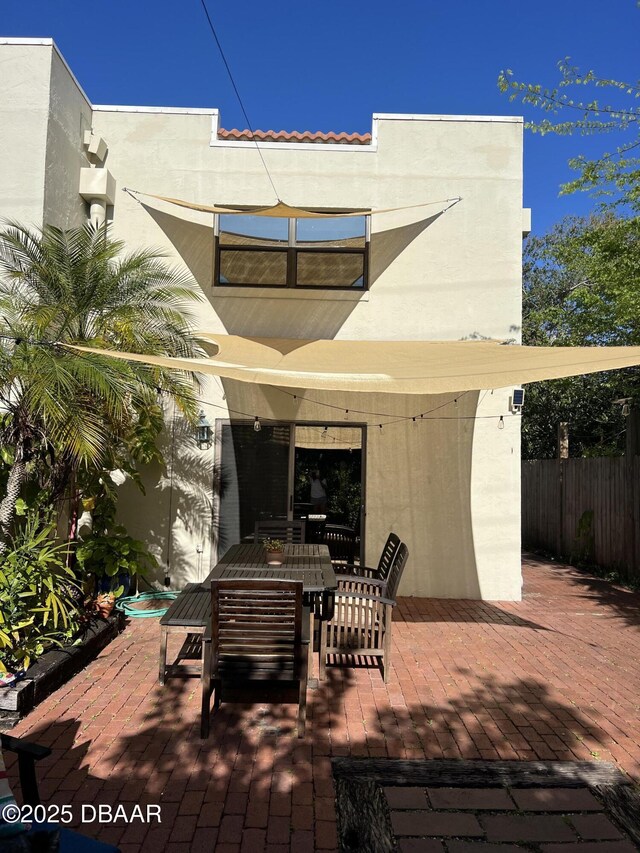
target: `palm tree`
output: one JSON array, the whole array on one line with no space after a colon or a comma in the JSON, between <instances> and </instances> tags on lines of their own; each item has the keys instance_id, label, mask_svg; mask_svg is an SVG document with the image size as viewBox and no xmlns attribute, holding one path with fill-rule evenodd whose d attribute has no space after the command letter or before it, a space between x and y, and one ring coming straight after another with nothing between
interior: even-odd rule
<instances>
[{"instance_id":1,"label":"palm tree","mask_svg":"<svg viewBox=\"0 0 640 853\"><path fill-rule=\"evenodd\" d=\"M101 469L112 457L114 444L126 438L144 412L156 404L158 387L170 393L186 417L195 417L193 375L69 350L62 344L75 343L147 354L194 357L202 353L192 332L188 303L201 298L194 284L163 261L160 252L145 250L123 255L124 243L110 239L107 228L89 225L66 231L48 226L36 232L11 221L0 233L0 444L9 474L4 496L0 502L0 554L5 549L17 501L28 474L29 462L45 455L58 492L78 470Z\"/></svg>"}]
</instances>

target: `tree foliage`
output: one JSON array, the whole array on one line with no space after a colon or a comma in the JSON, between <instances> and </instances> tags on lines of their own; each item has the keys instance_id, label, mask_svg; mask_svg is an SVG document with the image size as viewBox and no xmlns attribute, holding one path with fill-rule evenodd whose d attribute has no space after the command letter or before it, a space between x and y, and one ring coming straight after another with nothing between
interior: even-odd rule
<instances>
[{"instance_id":1,"label":"tree foliage","mask_svg":"<svg viewBox=\"0 0 640 853\"><path fill-rule=\"evenodd\" d=\"M499 90L508 94L511 101L518 100L545 112L549 116L537 121L527 121L525 126L535 133L565 135L577 134L620 133L625 136L625 141L592 160L580 154L569 161L570 167L577 172L577 178L561 186L561 194L567 194L578 190L589 191L601 200L626 205L637 212L640 208L640 82L631 83L598 76L593 70L583 73L566 58L558 63L560 79L554 87L548 88L536 83L517 81L510 69L502 71L498 79ZM597 90L608 90L605 103L597 97Z\"/></svg>"},{"instance_id":2,"label":"tree foliage","mask_svg":"<svg viewBox=\"0 0 640 853\"><path fill-rule=\"evenodd\" d=\"M609 212L585 219L568 217L543 237L530 237L525 245L523 276L523 343L531 345L612 345L640 345L640 326L637 319L640 315L640 218L620 218ZM570 455L608 455L622 452L625 438L625 420L618 400L629 397L640 406L640 373L633 368L529 385L523 421L523 457L529 459L556 456L556 425L563 421L569 423Z\"/></svg>"},{"instance_id":3,"label":"tree foliage","mask_svg":"<svg viewBox=\"0 0 640 853\"><path fill-rule=\"evenodd\" d=\"M90 226L64 231L48 226L40 233L11 222L0 234L0 442L9 474L0 508L0 552L6 544L14 508L28 478L36 475L53 499L59 498L73 478L99 478L104 470L127 465L127 458L152 454L150 446L162 425L156 398L158 386L168 391L187 415L195 418L193 379L186 374L69 349L70 343L150 354L193 356L201 352L191 330L189 304L198 298L196 289L183 275L168 267L157 252L143 250L124 255L124 243L110 239L107 229Z\"/></svg>"}]
</instances>

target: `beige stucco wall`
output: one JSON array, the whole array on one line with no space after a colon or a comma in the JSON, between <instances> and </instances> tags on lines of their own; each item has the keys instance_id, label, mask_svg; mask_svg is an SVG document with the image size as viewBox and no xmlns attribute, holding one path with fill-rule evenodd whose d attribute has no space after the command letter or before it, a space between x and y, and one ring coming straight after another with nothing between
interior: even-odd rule
<instances>
[{"instance_id":1,"label":"beige stucco wall","mask_svg":"<svg viewBox=\"0 0 640 853\"><path fill-rule=\"evenodd\" d=\"M88 164L81 145L83 129L91 127L91 106L50 39L35 40L32 44L0 39L0 219L12 219L30 226L42 227L43 222L65 228L80 225L86 216L85 204L78 194L79 168Z\"/></svg>"},{"instance_id":2,"label":"beige stucco wall","mask_svg":"<svg viewBox=\"0 0 640 853\"><path fill-rule=\"evenodd\" d=\"M51 48L4 44L0 42L0 219L11 219L31 225L41 225L44 205L45 167L50 88Z\"/></svg>"},{"instance_id":3,"label":"beige stucco wall","mask_svg":"<svg viewBox=\"0 0 640 853\"><path fill-rule=\"evenodd\" d=\"M211 142L216 113L108 108L93 108L92 127L109 144L108 166L118 183L112 230L130 246L161 246L177 264L186 264L207 298L200 306L200 322L208 328L235 334L356 339L456 339L476 336L519 339L522 201L522 124L519 120L440 117L381 117L373 123L377 142L369 147L268 145L262 150L281 198L294 205L342 208L361 207L383 208L462 196L463 201L441 216L442 204L372 218L370 289L366 294L212 288L211 218L195 216L190 226L167 212L149 212L122 191L125 187L204 202L259 204L275 201L254 145ZM469 395L442 410L456 419L368 430L366 548L368 562L375 562L389 529L396 529L412 552L401 590L404 594L511 600L520 596L520 544L519 419L508 413L508 390ZM198 452L180 422L175 423L172 463L166 472L149 471L146 499L125 486L121 512L132 533L148 537L164 564L168 558L173 585L203 578L215 553L214 450ZM210 420L228 415L226 407L283 420L336 420L326 408L242 383L220 383L210 379L202 393ZM366 399L359 408L410 415L448 402L446 398ZM65 141L87 116L68 81L56 79L56 100L63 104ZM60 200L76 166L70 146L64 169L46 179L58 183ZM70 218L78 214L71 187L66 203ZM313 400L336 402L337 394L325 398L316 392ZM505 430L496 429L498 414L505 414Z\"/></svg>"},{"instance_id":4,"label":"beige stucco wall","mask_svg":"<svg viewBox=\"0 0 640 853\"><path fill-rule=\"evenodd\" d=\"M51 90L48 121L44 208L44 222L63 228L76 227L86 221L86 205L78 193L79 168L89 165L82 144L84 130L90 129L92 120L91 106L78 85L68 71L60 55L54 49L51 59Z\"/></svg>"}]
</instances>

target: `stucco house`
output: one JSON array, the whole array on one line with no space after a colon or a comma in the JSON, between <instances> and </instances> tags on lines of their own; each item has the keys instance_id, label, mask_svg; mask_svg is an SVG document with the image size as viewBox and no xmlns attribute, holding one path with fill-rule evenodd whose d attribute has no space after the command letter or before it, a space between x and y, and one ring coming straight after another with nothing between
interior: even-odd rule
<instances>
[{"instance_id":1,"label":"stucco house","mask_svg":"<svg viewBox=\"0 0 640 853\"><path fill-rule=\"evenodd\" d=\"M199 308L202 329L248 338L303 339L402 341L521 340L521 245L528 218L522 206L522 119L514 117L374 114L370 134L266 131L258 136L268 175L249 132L224 129L217 109L92 105L51 39L0 39L0 215L31 225L77 226L88 219L106 220L130 248L160 246L197 281L205 298ZM170 412L166 439L167 471L148 470L146 497L124 484L120 512L130 532L150 542L174 588L205 577L213 561L233 542L249 534L255 516L291 514L311 500L305 492L308 467L321 466L324 479L340 466L359 473L354 488L363 560L374 563L390 529L409 545L410 556L400 592L405 595L508 600L520 599L520 416L511 404L513 387L456 394L418 395L361 394L287 389L207 377L200 392L204 415L214 428L211 446L197 447L190 429ZM336 214L325 219L214 214L180 207L141 194L247 208L274 204L274 185L279 198L300 208Z\"/></svg>"}]
</instances>

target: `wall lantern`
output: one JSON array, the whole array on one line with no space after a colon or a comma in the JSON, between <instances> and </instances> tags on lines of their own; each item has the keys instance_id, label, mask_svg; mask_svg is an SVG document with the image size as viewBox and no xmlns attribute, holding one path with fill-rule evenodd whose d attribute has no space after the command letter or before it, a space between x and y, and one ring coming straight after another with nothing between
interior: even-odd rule
<instances>
[{"instance_id":1,"label":"wall lantern","mask_svg":"<svg viewBox=\"0 0 640 853\"><path fill-rule=\"evenodd\" d=\"M212 443L212 427L207 419L203 410L200 410L198 422L196 429L196 442L200 450L204 450L210 448Z\"/></svg>"}]
</instances>

